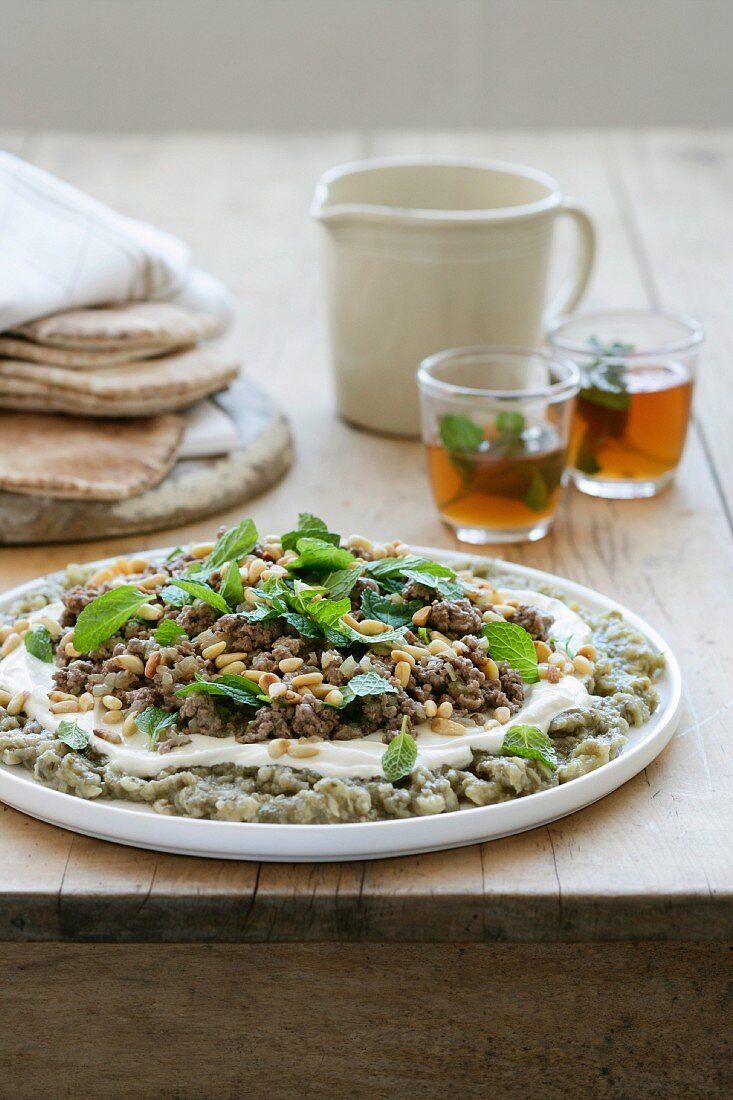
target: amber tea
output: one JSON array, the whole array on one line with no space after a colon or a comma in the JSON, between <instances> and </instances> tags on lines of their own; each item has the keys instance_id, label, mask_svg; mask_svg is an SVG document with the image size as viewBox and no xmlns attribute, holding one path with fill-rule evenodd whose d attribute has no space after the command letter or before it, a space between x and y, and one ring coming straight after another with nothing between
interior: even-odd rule
<instances>
[{"instance_id":1,"label":"amber tea","mask_svg":"<svg viewBox=\"0 0 733 1100\"><path fill-rule=\"evenodd\" d=\"M514 531L523 533L551 519L556 509L561 491L566 460L566 449L560 442L557 431L551 427L527 427L521 413L499 413L493 425L484 428L465 417L445 415L440 422L439 439L427 444L430 475L434 497L442 518L460 530L489 528L510 535Z\"/></svg>"},{"instance_id":2,"label":"amber tea","mask_svg":"<svg viewBox=\"0 0 733 1100\"><path fill-rule=\"evenodd\" d=\"M576 404L576 412L572 435L571 463L578 472L595 481L641 481L658 483L677 468L684 446L692 401L693 383L690 373L681 363L668 362L655 365L616 365L610 362L587 370Z\"/></svg>"}]
</instances>

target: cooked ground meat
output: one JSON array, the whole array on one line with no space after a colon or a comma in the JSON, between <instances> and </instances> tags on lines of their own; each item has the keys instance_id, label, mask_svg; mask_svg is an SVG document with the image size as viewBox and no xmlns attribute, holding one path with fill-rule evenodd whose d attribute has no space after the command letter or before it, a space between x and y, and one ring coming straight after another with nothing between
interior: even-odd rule
<instances>
[{"instance_id":1,"label":"cooked ground meat","mask_svg":"<svg viewBox=\"0 0 733 1100\"><path fill-rule=\"evenodd\" d=\"M406 601L419 600L423 605L429 604L438 599L438 595L436 591L421 583L414 581L410 581L401 589L401 594Z\"/></svg>"},{"instance_id":2,"label":"cooked ground meat","mask_svg":"<svg viewBox=\"0 0 733 1100\"><path fill-rule=\"evenodd\" d=\"M510 620L524 629L536 640L546 641L553 621L552 616L543 613L536 607L528 605L521 605L517 610L516 615Z\"/></svg>"},{"instance_id":3,"label":"cooked ground meat","mask_svg":"<svg viewBox=\"0 0 733 1100\"><path fill-rule=\"evenodd\" d=\"M249 743L278 738L316 737L326 739L334 737L343 720L339 710L325 705L311 696L309 700L294 706L266 706L261 708L245 730L237 734L237 740L243 743Z\"/></svg>"},{"instance_id":4,"label":"cooked ground meat","mask_svg":"<svg viewBox=\"0 0 733 1100\"><path fill-rule=\"evenodd\" d=\"M510 668L508 662L502 660L498 665L500 675L498 679L486 680L482 690L484 706L488 708L507 707L514 714L521 706L524 699L524 685L520 673Z\"/></svg>"},{"instance_id":5,"label":"cooked ground meat","mask_svg":"<svg viewBox=\"0 0 733 1100\"><path fill-rule=\"evenodd\" d=\"M183 628L191 639L212 626L216 618L216 611L208 605L200 601L195 601L194 603L183 607L175 617L177 624Z\"/></svg>"},{"instance_id":6,"label":"cooked ground meat","mask_svg":"<svg viewBox=\"0 0 733 1100\"><path fill-rule=\"evenodd\" d=\"M100 595L101 589L95 588L85 588L76 586L61 594L61 599L64 605L64 610L59 621L62 627L68 627L73 626L82 610L90 603Z\"/></svg>"},{"instance_id":7,"label":"cooked ground meat","mask_svg":"<svg viewBox=\"0 0 733 1100\"><path fill-rule=\"evenodd\" d=\"M440 653L416 664L412 671L408 686L414 696L422 703L432 698L437 704L443 701L451 701L455 708L464 713L471 713L481 710L484 706L482 690L486 678L484 674L469 658L453 653Z\"/></svg>"},{"instance_id":8,"label":"cooked ground meat","mask_svg":"<svg viewBox=\"0 0 733 1100\"><path fill-rule=\"evenodd\" d=\"M370 590L379 594L379 586L376 581L368 577L360 577L355 583L350 595L352 607L352 611L359 611L361 607L362 596L365 590Z\"/></svg>"},{"instance_id":9,"label":"cooked ground meat","mask_svg":"<svg viewBox=\"0 0 733 1100\"><path fill-rule=\"evenodd\" d=\"M198 733L216 737L225 737L240 734L251 712L246 710L246 717L243 708L236 713L230 711L215 697L201 693L193 693L183 698L182 704L179 696L180 717L188 721L187 729L191 733Z\"/></svg>"},{"instance_id":10,"label":"cooked ground meat","mask_svg":"<svg viewBox=\"0 0 733 1100\"><path fill-rule=\"evenodd\" d=\"M467 598L453 600L440 600L432 604L430 615L427 624L428 628L436 630L449 637L456 638L462 638L468 634L476 635L480 634L483 623L481 612L471 604Z\"/></svg>"},{"instance_id":11,"label":"cooked ground meat","mask_svg":"<svg viewBox=\"0 0 733 1100\"><path fill-rule=\"evenodd\" d=\"M230 651L249 653L268 649L280 638L289 633L289 629L285 623L279 619L251 623L240 616L233 614L222 616L215 624L214 629L217 640L226 640Z\"/></svg>"},{"instance_id":12,"label":"cooked ground meat","mask_svg":"<svg viewBox=\"0 0 733 1100\"><path fill-rule=\"evenodd\" d=\"M305 658L313 644L307 638L282 636L276 639L270 651L264 651L253 658L251 666L254 669L269 672L279 673L279 663L283 660L294 657L300 657Z\"/></svg>"}]
</instances>

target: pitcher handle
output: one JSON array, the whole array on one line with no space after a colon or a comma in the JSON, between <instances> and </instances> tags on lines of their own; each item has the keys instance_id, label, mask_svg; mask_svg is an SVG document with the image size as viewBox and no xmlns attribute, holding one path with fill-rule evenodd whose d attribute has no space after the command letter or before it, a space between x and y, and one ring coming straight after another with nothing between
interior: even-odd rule
<instances>
[{"instance_id":1,"label":"pitcher handle","mask_svg":"<svg viewBox=\"0 0 733 1100\"><path fill-rule=\"evenodd\" d=\"M567 216L574 220L578 233L578 247L575 273L565 279L545 312L543 320L545 328L558 318L572 311L577 305L585 292L593 269L596 247L596 235L593 222L583 207L572 200L566 198L557 211L558 216Z\"/></svg>"}]
</instances>

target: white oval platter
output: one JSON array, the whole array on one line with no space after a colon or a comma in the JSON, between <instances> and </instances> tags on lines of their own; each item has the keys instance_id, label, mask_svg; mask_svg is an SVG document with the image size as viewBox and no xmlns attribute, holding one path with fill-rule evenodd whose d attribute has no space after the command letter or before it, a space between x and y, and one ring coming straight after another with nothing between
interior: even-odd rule
<instances>
[{"instance_id":1,"label":"white oval platter","mask_svg":"<svg viewBox=\"0 0 733 1100\"><path fill-rule=\"evenodd\" d=\"M214 858L285 862L316 862L373 859L441 850L492 840L542 826L577 811L604 797L643 770L666 747L679 721L681 701L681 677L678 663L666 642L637 614L591 589L539 570L501 561L501 568L526 579L528 588L538 582L547 583L592 612L619 611L666 656L666 670L658 685L661 706L644 727L631 731L623 752L608 764L567 784L508 802L425 817L349 824L309 825L228 822L160 815L148 807L116 800L86 800L45 787L19 766L0 765L0 801L40 820L95 838L165 852ZM475 563L478 556L415 546L415 551L459 568ZM16 588L0 596L0 611L43 586L43 578ZM167 551L143 551L149 558Z\"/></svg>"}]
</instances>

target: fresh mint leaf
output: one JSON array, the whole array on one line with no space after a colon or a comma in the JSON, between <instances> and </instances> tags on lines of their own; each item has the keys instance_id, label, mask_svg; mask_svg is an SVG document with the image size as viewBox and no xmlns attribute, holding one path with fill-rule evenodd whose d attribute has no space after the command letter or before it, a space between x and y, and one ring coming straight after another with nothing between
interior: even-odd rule
<instances>
[{"instance_id":1,"label":"fresh mint leaf","mask_svg":"<svg viewBox=\"0 0 733 1100\"><path fill-rule=\"evenodd\" d=\"M314 621L305 614L293 611L284 611L281 617L302 635L311 639L315 640L321 637L321 631Z\"/></svg>"},{"instance_id":2,"label":"fresh mint leaf","mask_svg":"<svg viewBox=\"0 0 733 1100\"><path fill-rule=\"evenodd\" d=\"M383 676L371 671L353 677L346 686L346 690L354 697L378 696L387 693L397 693L397 688Z\"/></svg>"},{"instance_id":3,"label":"fresh mint leaf","mask_svg":"<svg viewBox=\"0 0 733 1100\"><path fill-rule=\"evenodd\" d=\"M150 597L150 593L143 593L133 585L123 585L103 593L83 608L76 622L73 639L73 646L81 653L90 653L96 650L128 621Z\"/></svg>"},{"instance_id":4,"label":"fresh mint leaf","mask_svg":"<svg viewBox=\"0 0 733 1100\"><path fill-rule=\"evenodd\" d=\"M535 468L532 473L532 477L529 488L524 498L524 502L529 509L536 512L540 512L547 508L549 499L549 495L546 483L541 473Z\"/></svg>"},{"instance_id":5,"label":"fresh mint leaf","mask_svg":"<svg viewBox=\"0 0 733 1100\"><path fill-rule=\"evenodd\" d=\"M135 717L135 723L138 729L148 736L149 748L153 749L157 744L161 733L177 722L178 718L177 712L170 712L155 706L149 706Z\"/></svg>"},{"instance_id":6,"label":"fresh mint leaf","mask_svg":"<svg viewBox=\"0 0 733 1100\"><path fill-rule=\"evenodd\" d=\"M171 582L174 587L179 588L193 597L202 601L221 613L225 614L229 612L229 608L225 600L220 593L216 592L207 585L197 581L180 579L176 579Z\"/></svg>"},{"instance_id":7,"label":"fresh mint leaf","mask_svg":"<svg viewBox=\"0 0 733 1100\"><path fill-rule=\"evenodd\" d=\"M229 608L233 610L243 601L243 584L237 560L228 562L223 572L219 591Z\"/></svg>"},{"instance_id":8,"label":"fresh mint leaf","mask_svg":"<svg viewBox=\"0 0 733 1100\"><path fill-rule=\"evenodd\" d=\"M379 594L370 589L365 589L362 595L361 609L367 618L375 619L387 623L393 627L401 627L412 626L412 615L423 606L421 601L415 600L404 603L394 603L390 598Z\"/></svg>"},{"instance_id":9,"label":"fresh mint leaf","mask_svg":"<svg viewBox=\"0 0 733 1100\"><path fill-rule=\"evenodd\" d=\"M501 755L512 756L538 761L553 770L557 767L557 760L553 744L549 736L537 727L529 725L519 725L509 728L504 736L501 751Z\"/></svg>"},{"instance_id":10,"label":"fresh mint leaf","mask_svg":"<svg viewBox=\"0 0 733 1100\"><path fill-rule=\"evenodd\" d=\"M421 569L408 569L403 572L405 579L410 580L434 590L445 599L453 600L462 598L465 594L463 587L458 581L442 575L436 575L432 572Z\"/></svg>"},{"instance_id":11,"label":"fresh mint leaf","mask_svg":"<svg viewBox=\"0 0 733 1100\"><path fill-rule=\"evenodd\" d=\"M176 607L182 607L192 603L192 598L180 589L170 584L160 589L159 594L162 601L168 605Z\"/></svg>"},{"instance_id":12,"label":"fresh mint leaf","mask_svg":"<svg viewBox=\"0 0 733 1100\"><path fill-rule=\"evenodd\" d=\"M516 411L506 410L499 413L496 419L496 428L500 433L513 434L519 434L524 430L526 421L524 416Z\"/></svg>"},{"instance_id":13,"label":"fresh mint leaf","mask_svg":"<svg viewBox=\"0 0 733 1100\"><path fill-rule=\"evenodd\" d=\"M238 562L252 551L257 541L258 534L257 529L252 519L247 518L223 533L217 541L212 552L206 560L205 567L210 572L221 567L231 561Z\"/></svg>"},{"instance_id":14,"label":"fresh mint leaf","mask_svg":"<svg viewBox=\"0 0 733 1100\"><path fill-rule=\"evenodd\" d=\"M329 531L325 521L309 513L299 513L297 530L284 534L281 539L281 546L284 551L296 549L299 539L306 537L320 540L336 546L340 545L340 535Z\"/></svg>"},{"instance_id":15,"label":"fresh mint leaf","mask_svg":"<svg viewBox=\"0 0 733 1100\"><path fill-rule=\"evenodd\" d=\"M344 598L349 596L361 574L361 568L353 568L339 570L328 575L324 581L324 585L330 597L335 600Z\"/></svg>"},{"instance_id":16,"label":"fresh mint leaf","mask_svg":"<svg viewBox=\"0 0 733 1100\"><path fill-rule=\"evenodd\" d=\"M24 641L25 647L30 654L40 660L46 663L51 663L54 658L54 650L53 641L50 633L45 626L41 625L36 628L28 630L24 637Z\"/></svg>"},{"instance_id":17,"label":"fresh mint leaf","mask_svg":"<svg viewBox=\"0 0 733 1100\"><path fill-rule=\"evenodd\" d=\"M409 555L401 558L386 558L365 563L365 573L380 583L404 575L409 571L416 571L429 576L436 577L455 582L456 575L453 570L436 562L414 555Z\"/></svg>"},{"instance_id":18,"label":"fresh mint leaf","mask_svg":"<svg viewBox=\"0 0 733 1100\"><path fill-rule=\"evenodd\" d=\"M418 635L425 645L428 645L430 641L430 637L428 629L425 627L419 627L418 630Z\"/></svg>"},{"instance_id":19,"label":"fresh mint leaf","mask_svg":"<svg viewBox=\"0 0 733 1100\"><path fill-rule=\"evenodd\" d=\"M349 598L339 600L319 599L312 600L308 606L307 611L308 615L323 629L337 627L338 622L343 615L351 611L351 603Z\"/></svg>"},{"instance_id":20,"label":"fresh mint leaf","mask_svg":"<svg viewBox=\"0 0 733 1100\"><path fill-rule=\"evenodd\" d=\"M442 417L439 428L439 435L444 447L449 451L468 452L476 451L483 439L483 429L468 417L460 415L447 414Z\"/></svg>"},{"instance_id":21,"label":"fresh mint leaf","mask_svg":"<svg viewBox=\"0 0 733 1100\"><path fill-rule=\"evenodd\" d=\"M329 573L347 568L356 559L349 551L318 538L302 537L297 540L296 548L299 556L286 567L291 572L310 572L318 574Z\"/></svg>"},{"instance_id":22,"label":"fresh mint leaf","mask_svg":"<svg viewBox=\"0 0 733 1100\"><path fill-rule=\"evenodd\" d=\"M258 708L264 704L265 700L260 694L260 689L256 683L243 676L232 674L225 674L220 676L214 681L210 681L197 674L195 681L177 689L176 695L184 697L195 692L224 697L238 704Z\"/></svg>"},{"instance_id":23,"label":"fresh mint leaf","mask_svg":"<svg viewBox=\"0 0 733 1100\"><path fill-rule=\"evenodd\" d=\"M416 741L407 731L407 716L404 716L400 733L391 741L382 757L382 769L387 779L392 783L396 782L411 773L414 767L418 753Z\"/></svg>"},{"instance_id":24,"label":"fresh mint leaf","mask_svg":"<svg viewBox=\"0 0 733 1100\"><path fill-rule=\"evenodd\" d=\"M513 669L519 671L525 683L531 684L539 681L538 660L531 635L519 625L508 622L495 621L484 624L482 634L488 639L490 655L495 661L506 660Z\"/></svg>"},{"instance_id":25,"label":"fresh mint leaf","mask_svg":"<svg viewBox=\"0 0 733 1100\"><path fill-rule=\"evenodd\" d=\"M180 545L173 548L166 556L164 560L169 561L173 560L177 557L184 552L182 547Z\"/></svg>"},{"instance_id":26,"label":"fresh mint leaf","mask_svg":"<svg viewBox=\"0 0 733 1100\"><path fill-rule=\"evenodd\" d=\"M335 628L343 637L336 644L344 645L350 642L354 642L370 646L387 643L405 643L405 627L394 628L380 634L372 636L368 636L360 633L344 622L342 617Z\"/></svg>"},{"instance_id":27,"label":"fresh mint leaf","mask_svg":"<svg viewBox=\"0 0 733 1100\"><path fill-rule=\"evenodd\" d=\"M56 734L56 737L70 748L76 751L82 751L86 749L89 743L90 739L88 732L81 727L76 720L64 719L59 723Z\"/></svg>"},{"instance_id":28,"label":"fresh mint leaf","mask_svg":"<svg viewBox=\"0 0 733 1100\"><path fill-rule=\"evenodd\" d=\"M155 630L154 637L155 641L161 646L169 646L175 644L182 636L187 637L185 630L174 621L170 619L163 619Z\"/></svg>"}]
</instances>

